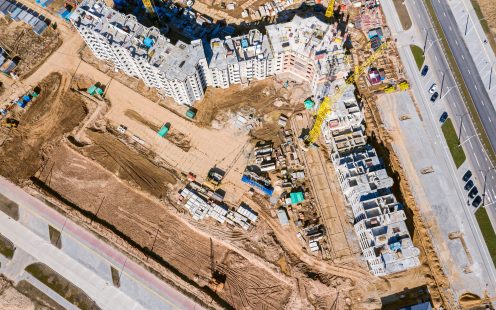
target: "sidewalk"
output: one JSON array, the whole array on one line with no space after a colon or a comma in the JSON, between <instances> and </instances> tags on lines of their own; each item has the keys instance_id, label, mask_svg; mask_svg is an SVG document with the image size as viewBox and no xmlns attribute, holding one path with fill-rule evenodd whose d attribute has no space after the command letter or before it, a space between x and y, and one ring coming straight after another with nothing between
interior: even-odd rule
<instances>
[{"instance_id":1,"label":"sidewalk","mask_svg":"<svg viewBox=\"0 0 496 310\"><path fill-rule=\"evenodd\" d=\"M460 32L464 37L465 43L478 69L478 72L484 84L484 87L488 93L494 107L496 107L496 56L489 43L483 43L487 42L487 38L481 25L478 17L470 1L468 0L452 0L447 2L454 15ZM492 70L492 75L490 76Z\"/></svg>"}]
</instances>

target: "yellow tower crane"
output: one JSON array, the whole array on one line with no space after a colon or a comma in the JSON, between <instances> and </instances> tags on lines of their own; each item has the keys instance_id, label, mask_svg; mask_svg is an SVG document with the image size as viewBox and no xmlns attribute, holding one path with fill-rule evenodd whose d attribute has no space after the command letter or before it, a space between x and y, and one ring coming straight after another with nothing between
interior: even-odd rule
<instances>
[{"instance_id":1,"label":"yellow tower crane","mask_svg":"<svg viewBox=\"0 0 496 310\"><path fill-rule=\"evenodd\" d=\"M328 18L333 16L334 10L335 0L329 0L329 3L325 13L325 17L329 17Z\"/></svg>"},{"instance_id":2,"label":"yellow tower crane","mask_svg":"<svg viewBox=\"0 0 496 310\"><path fill-rule=\"evenodd\" d=\"M320 135L321 131L322 125L327 116L331 113L332 107L337 100L351 87L360 76L380 55L387 47L387 42L384 42L361 66L357 66L354 73L346 80L344 85L340 87L331 97L325 97L322 102L317 113L316 119L314 124L308 136L305 141L305 145L310 145L316 142Z\"/></svg>"},{"instance_id":3,"label":"yellow tower crane","mask_svg":"<svg viewBox=\"0 0 496 310\"><path fill-rule=\"evenodd\" d=\"M142 0L142 2L147 12L148 13L152 15L155 14L155 10L153 5L151 1L152 0Z\"/></svg>"}]
</instances>

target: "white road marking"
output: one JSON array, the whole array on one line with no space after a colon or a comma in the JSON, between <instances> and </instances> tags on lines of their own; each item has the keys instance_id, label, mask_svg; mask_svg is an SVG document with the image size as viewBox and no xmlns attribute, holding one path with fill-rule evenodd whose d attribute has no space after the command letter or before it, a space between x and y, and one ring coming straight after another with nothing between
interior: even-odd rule
<instances>
[{"instance_id":1,"label":"white road marking","mask_svg":"<svg viewBox=\"0 0 496 310\"><path fill-rule=\"evenodd\" d=\"M492 122L492 121L490 117L488 117L489 122L493 123Z\"/></svg>"},{"instance_id":2,"label":"white road marking","mask_svg":"<svg viewBox=\"0 0 496 310\"><path fill-rule=\"evenodd\" d=\"M452 31L452 27L450 25L449 27L450 31ZM457 44L458 46L458 43Z\"/></svg>"},{"instance_id":3,"label":"white road marking","mask_svg":"<svg viewBox=\"0 0 496 310\"><path fill-rule=\"evenodd\" d=\"M443 14L446 18L446 12L443 12Z\"/></svg>"},{"instance_id":4,"label":"white road marking","mask_svg":"<svg viewBox=\"0 0 496 310\"><path fill-rule=\"evenodd\" d=\"M484 101L481 101L481 103L484 107L485 105Z\"/></svg>"},{"instance_id":5,"label":"white road marking","mask_svg":"<svg viewBox=\"0 0 496 310\"><path fill-rule=\"evenodd\" d=\"M459 41L455 40L455 43L458 47L458 42ZM450 30L451 30L451 29L450 28Z\"/></svg>"},{"instance_id":6,"label":"white road marking","mask_svg":"<svg viewBox=\"0 0 496 310\"><path fill-rule=\"evenodd\" d=\"M471 75L471 74L470 70L467 70L468 74Z\"/></svg>"},{"instance_id":7,"label":"white road marking","mask_svg":"<svg viewBox=\"0 0 496 310\"><path fill-rule=\"evenodd\" d=\"M480 168L480 164L477 157L475 153L474 152L476 163L477 161L477 164Z\"/></svg>"},{"instance_id":8,"label":"white road marking","mask_svg":"<svg viewBox=\"0 0 496 310\"><path fill-rule=\"evenodd\" d=\"M462 54L461 57L464 61L465 59L463 55Z\"/></svg>"},{"instance_id":9,"label":"white road marking","mask_svg":"<svg viewBox=\"0 0 496 310\"><path fill-rule=\"evenodd\" d=\"M478 90L477 85L474 84L475 89Z\"/></svg>"}]
</instances>

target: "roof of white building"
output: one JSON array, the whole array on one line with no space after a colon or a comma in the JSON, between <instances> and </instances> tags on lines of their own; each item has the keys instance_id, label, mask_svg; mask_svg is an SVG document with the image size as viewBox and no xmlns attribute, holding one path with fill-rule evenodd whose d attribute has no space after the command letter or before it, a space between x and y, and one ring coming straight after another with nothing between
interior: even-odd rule
<instances>
[{"instance_id":1,"label":"roof of white building","mask_svg":"<svg viewBox=\"0 0 496 310\"><path fill-rule=\"evenodd\" d=\"M204 51L201 40L194 41L190 44L178 41L176 45L171 44L169 39L163 36L157 28L153 27L148 28L140 24L133 15L125 15L108 7L102 2L98 0L84 0L73 13L70 18L77 27L87 27L93 32L98 33L107 40L109 44L120 46L128 50L134 58L141 58L146 62L160 70L170 79L184 80L188 76L194 74L199 60L205 57Z\"/></svg>"},{"instance_id":2,"label":"roof of white building","mask_svg":"<svg viewBox=\"0 0 496 310\"><path fill-rule=\"evenodd\" d=\"M275 24L266 26L267 33L274 53L279 53L287 51L292 51L310 59L316 62L321 74L327 74L332 69L330 65L331 56L335 54L344 57L342 45L343 43L342 38L336 36L336 32L333 26L321 21L315 16L304 18L296 15L291 22L280 24Z\"/></svg>"},{"instance_id":3,"label":"roof of white building","mask_svg":"<svg viewBox=\"0 0 496 310\"><path fill-rule=\"evenodd\" d=\"M211 40L210 47L211 45L212 54L209 65L210 68L226 69L229 64L233 64L252 59L271 59L272 54L267 36L265 36L259 31L253 28L248 34L231 38L230 36L223 40L216 38Z\"/></svg>"}]
</instances>

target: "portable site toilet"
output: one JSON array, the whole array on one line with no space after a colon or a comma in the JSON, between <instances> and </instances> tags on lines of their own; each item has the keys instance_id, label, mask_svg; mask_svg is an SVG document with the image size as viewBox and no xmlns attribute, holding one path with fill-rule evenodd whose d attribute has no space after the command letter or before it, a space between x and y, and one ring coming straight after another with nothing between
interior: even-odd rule
<instances>
[{"instance_id":1,"label":"portable site toilet","mask_svg":"<svg viewBox=\"0 0 496 310\"><path fill-rule=\"evenodd\" d=\"M160 137L164 137L169 132L170 128L170 123L167 123L163 125L158 132L158 134Z\"/></svg>"},{"instance_id":2,"label":"portable site toilet","mask_svg":"<svg viewBox=\"0 0 496 310\"><path fill-rule=\"evenodd\" d=\"M186 113L186 117L188 117L190 119L194 119L196 115L196 109L192 108L190 108Z\"/></svg>"},{"instance_id":3,"label":"portable site toilet","mask_svg":"<svg viewBox=\"0 0 496 310\"><path fill-rule=\"evenodd\" d=\"M314 106L314 102L309 98L305 100L304 103L305 108L308 110L312 109Z\"/></svg>"}]
</instances>

